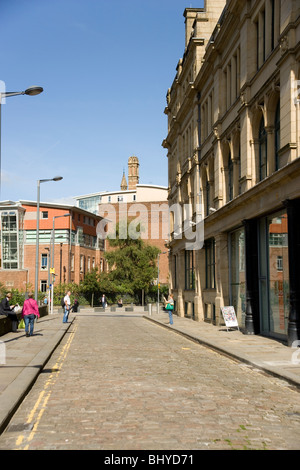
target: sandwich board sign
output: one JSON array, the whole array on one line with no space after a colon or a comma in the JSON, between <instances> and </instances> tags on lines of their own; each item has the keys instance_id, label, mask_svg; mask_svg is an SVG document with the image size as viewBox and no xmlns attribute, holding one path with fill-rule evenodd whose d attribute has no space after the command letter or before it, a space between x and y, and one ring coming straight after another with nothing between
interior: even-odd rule
<instances>
[{"instance_id":1,"label":"sandwich board sign","mask_svg":"<svg viewBox=\"0 0 300 470\"><path fill-rule=\"evenodd\" d=\"M227 329L233 327L237 327L239 330L238 322L236 316L235 311L233 306L224 306L226 307L222 307L222 313Z\"/></svg>"}]
</instances>

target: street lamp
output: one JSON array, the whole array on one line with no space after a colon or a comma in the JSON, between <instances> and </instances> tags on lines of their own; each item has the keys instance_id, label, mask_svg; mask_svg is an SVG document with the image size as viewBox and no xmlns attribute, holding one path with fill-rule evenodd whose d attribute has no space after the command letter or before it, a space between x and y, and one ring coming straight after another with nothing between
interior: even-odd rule
<instances>
[{"instance_id":1,"label":"street lamp","mask_svg":"<svg viewBox=\"0 0 300 470\"><path fill-rule=\"evenodd\" d=\"M38 86L33 86L28 88L24 91L18 92L1 92L0 90L0 195L1 193L1 111L2 99L8 97L20 95L24 95L33 96L37 95L43 92L43 88Z\"/></svg>"},{"instance_id":2,"label":"street lamp","mask_svg":"<svg viewBox=\"0 0 300 470\"><path fill-rule=\"evenodd\" d=\"M38 298L38 282L39 260L39 217L40 195L40 183L42 183L52 181L59 181L63 179L63 177L59 176L57 176L51 179L42 179L37 181L37 214L36 235L36 253L35 274L35 299L37 302Z\"/></svg>"},{"instance_id":3,"label":"street lamp","mask_svg":"<svg viewBox=\"0 0 300 470\"><path fill-rule=\"evenodd\" d=\"M54 256L55 236L55 220L56 218L67 217L71 217L71 213L67 213L59 216L54 216L53 219L52 239L52 247L51 264L52 272L51 289L50 314L53 314L53 302L54 286L53 286L55 278L55 275L53 271L54 269Z\"/></svg>"},{"instance_id":4,"label":"street lamp","mask_svg":"<svg viewBox=\"0 0 300 470\"><path fill-rule=\"evenodd\" d=\"M165 254L168 252L162 252L157 255L157 267L158 271L157 282L157 313L159 313L159 286L160 288L159 281L159 260L160 254Z\"/></svg>"}]
</instances>

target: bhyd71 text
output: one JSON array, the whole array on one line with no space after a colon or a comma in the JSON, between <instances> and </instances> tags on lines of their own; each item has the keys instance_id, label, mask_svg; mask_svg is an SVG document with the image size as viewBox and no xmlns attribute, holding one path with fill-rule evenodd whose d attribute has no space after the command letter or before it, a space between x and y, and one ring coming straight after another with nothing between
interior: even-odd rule
<instances>
[{"instance_id":1,"label":"bhyd71 text","mask_svg":"<svg viewBox=\"0 0 300 470\"><path fill-rule=\"evenodd\" d=\"M169 465L168 464L176 465L193 464L193 455L182 454L160 455L151 455L151 453L148 457L148 465L155 464Z\"/></svg>"}]
</instances>

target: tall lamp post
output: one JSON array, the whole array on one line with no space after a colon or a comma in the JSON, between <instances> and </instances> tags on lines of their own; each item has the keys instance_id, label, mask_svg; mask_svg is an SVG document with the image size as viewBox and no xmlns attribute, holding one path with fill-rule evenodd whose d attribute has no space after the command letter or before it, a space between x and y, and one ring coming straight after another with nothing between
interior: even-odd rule
<instances>
[{"instance_id":1,"label":"tall lamp post","mask_svg":"<svg viewBox=\"0 0 300 470\"><path fill-rule=\"evenodd\" d=\"M36 252L35 273L35 299L37 302L38 298L38 283L39 261L39 217L40 195L40 183L42 183L52 181L59 181L63 179L63 177L59 176L57 176L51 179L46 179L38 180L37 183L37 214L36 235Z\"/></svg>"},{"instance_id":2,"label":"tall lamp post","mask_svg":"<svg viewBox=\"0 0 300 470\"><path fill-rule=\"evenodd\" d=\"M58 216L54 216L53 219L52 239L52 246L51 265L52 271L51 290L51 298L50 303L51 307L50 309L50 313L53 314L53 300L54 286L53 286L55 278L54 269L54 256L55 236L55 219L63 217L71 217L71 213L69 213L62 215Z\"/></svg>"},{"instance_id":3,"label":"tall lamp post","mask_svg":"<svg viewBox=\"0 0 300 470\"><path fill-rule=\"evenodd\" d=\"M157 255L157 267L158 271L157 282L157 313L159 313L159 295L160 297L159 292L160 288L159 279L159 260L160 254L165 254L168 252L162 252Z\"/></svg>"},{"instance_id":4,"label":"tall lamp post","mask_svg":"<svg viewBox=\"0 0 300 470\"><path fill-rule=\"evenodd\" d=\"M0 92L0 196L1 194L1 111L2 99L13 96L22 95L34 96L39 94L43 92L43 87L34 86L29 88L28 87L25 91L17 92Z\"/></svg>"}]
</instances>

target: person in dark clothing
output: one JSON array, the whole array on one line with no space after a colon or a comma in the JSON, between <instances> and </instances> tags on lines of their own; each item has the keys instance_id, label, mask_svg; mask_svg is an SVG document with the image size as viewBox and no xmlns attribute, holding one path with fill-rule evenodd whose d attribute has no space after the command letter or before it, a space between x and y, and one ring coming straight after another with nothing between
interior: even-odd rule
<instances>
[{"instance_id":1,"label":"person in dark clothing","mask_svg":"<svg viewBox=\"0 0 300 470\"><path fill-rule=\"evenodd\" d=\"M0 307L0 314L4 315L10 318L10 319L12 323L12 330L13 332L17 332L18 326L18 319L17 315L13 312L15 305L10 305L10 301L12 297L12 293L8 292L5 298L1 300Z\"/></svg>"},{"instance_id":2,"label":"person in dark clothing","mask_svg":"<svg viewBox=\"0 0 300 470\"><path fill-rule=\"evenodd\" d=\"M74 303L71 309L73 312L77 312L78 310L79 303L77 299L76 300L75 298Z\"/></svg>"}]
</instances>

